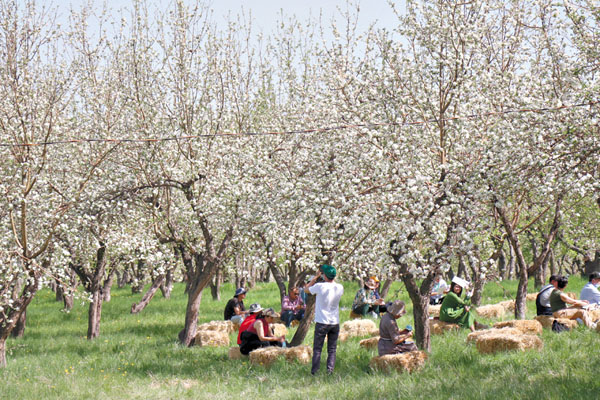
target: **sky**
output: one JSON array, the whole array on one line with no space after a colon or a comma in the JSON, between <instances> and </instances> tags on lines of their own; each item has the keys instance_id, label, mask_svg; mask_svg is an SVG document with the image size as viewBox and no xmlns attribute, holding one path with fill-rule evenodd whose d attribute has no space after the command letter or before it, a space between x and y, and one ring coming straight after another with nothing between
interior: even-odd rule
<instances>
[{"instance_id":1,"label":"sky","mask_svg":"<svg viewBox=\"0 0 600 400\"><path fill-rule=\"evenodd\" d=\"M223 23L229 13L235 15L243 10L251 12L254 28L266 34L272 33L280 11L287 15L296 15L300 21L307 19L309 15L317 16L322 12L324 21L328 21L333 17L339 17L338 8L346 10L346 0L208 0L207 2L214 11L214 20L218 23ZM397 20L390 7L387 0L357 0L360 7L358 26L359 32L366 30L370 24L375 23L377 27L384 28L391 30L396 26ZM100 8L104 2L114 11L130 5L130 0L48 0L64 18L71 7L77 9L90 1L95 8ZM149 0L151 4L164 9L175 0ZM45 4L46 0L41 0L40 2Z\"/></svg>"}]
</instances>

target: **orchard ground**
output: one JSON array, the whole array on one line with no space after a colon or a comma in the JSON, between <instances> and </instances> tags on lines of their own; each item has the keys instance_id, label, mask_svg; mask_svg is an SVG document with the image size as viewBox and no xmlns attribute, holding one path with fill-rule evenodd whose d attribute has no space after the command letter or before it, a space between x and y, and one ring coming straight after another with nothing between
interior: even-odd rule
<instances>
[{"instance_id":1,"label":"orchard ground","mask_svg":"<svg viewBox=\"0 0 600 400\"><path fill-rule=\"evenodd\" d=\"M183 284L176 284L170 301L157 295L141 314L129 314L130 305L142 296L132 295L130 288L114 289L112 300L103 307L100 338L92 341L85 340L88 304L78 301L70 313L59 312L62 304L55 301L54 293L48 290L40 291L28 309L25 338L7 341L7 368L0 370L1 387L0 399L186 399L275 398L288 399L361 398L384 399L448 398L452 399L479 398L575 399L596 398L600 389L597 373L600 369L600 358L597 354L600 334L581 328L566 333L556 334L545 330L543 334L544 348L541 352L514 352L481 356L473 345L466 345L467 330L433 337L430 357L424 369L412 374L386 374L369 370L368 363L377 351L359 348L359 339L351 339L338 345L336 371L330 376L323 373L311 377L308 365L280 361L270 368L250 365L247 361L232 361L227 358L227 348L184 348L176 342L177 333L183 328L186 300ZM226 284L222 290L222 301L213 301L206 292L201 307L199 323L222 319L222 309L234 290ZM258 302L264 307L279 308L278 292L275 283L259 284L247 294L246 303ZM344 282L345 293L342 299L341 321L346 321L357 286L355 282ZM506 299L499 284L487 283L482 304L492 304ZM410 302L400 283L394 283L388 299L399 298L405 300L410 309ZM572 277L566 290L577 293L585 283L582 279ZM517 282L501 282L512 295L516 292ZM412 323L411 312L398 321L400 326ZM535 314L533 302L528 302L528 319ZM312 346L312 329L304 343ZM529 292L534 292L531 281ZM295 332L291 328L288 338ZM483 319L486 324L495 322Z\"/></svg>"}]
</instances>

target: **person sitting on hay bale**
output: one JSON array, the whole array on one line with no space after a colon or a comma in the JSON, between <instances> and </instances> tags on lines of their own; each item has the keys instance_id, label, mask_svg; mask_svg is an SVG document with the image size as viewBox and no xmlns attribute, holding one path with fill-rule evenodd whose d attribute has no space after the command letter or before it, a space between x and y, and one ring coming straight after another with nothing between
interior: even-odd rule
<instances>
[{"instance_id":1,"label":"person sitting on hay bale","mask_svg":"<svg viewBox=\"0 0 600 400\"><path fill-rule=\"evenodd\" d=\"M377 298L376 291L377 285L373 278L369 278L355 296L352 306L352 312L365 318L369 314L371 317L378 318L380 311L380 306L384 306L385 302L382 298Z\"/></svg>"},{"instance_id":2,"label":"person sitting on hay bale","mask_svg":"<svg viewBox=\"0 0 600 400\"><path fill-rule=\"evenodd\" d=\"M245 355L249 354L253 350L263 347L276 346L283 347L285 342L285 336L274 336L271 329L270 324L273 324L275 318L279 318L279 314L271 308L269 308L263 311L262 308L257 313L254 323L246 326L244 331L242 331L242 326L240 326L240 352Z\"/></svg>"},{"instance_id":3,"label":"person sitting on hay bale","mask_svg":"<svg viewBox=\"0 0 600 400\"><path fill-rule=\"evenodd\" d=\"M443 279L441 274L437 274L434 279L434 285L430 297L430 305L437 305L442 303L444 295L449 292L449 287L444 279Z\"/></svg>"},{"instance_id":4,"label":"person sitting on hay bale","mask_svg":"<svg viewBox=\"0 0 600 400\"><path fill-rule=\"evenodd\" d=\"M390 354L397 354L419 350L413 342L408 340L413 336L412 329L399 330L396 320L406 313L404 301L397 300L387 305L387 311L380 320L379 331L380 336L378 344L378 352L379 356Z\"/></svg>"},{"instance_id":5,"label":"person sitting on hay bale","mask_svg":"<svg viewBox=\"0 0 600 400\"><path fill-rule=\"evenodd\" d=\"M289 295L283 297L282 304L281 320L283 321L286 327L289 327L293 320L301 321L304 317L305 307L301 297L299 296L300 292L297 287L293 287L289 289Z\"/></svg>"},{"instance_id":6,"label":"person sitting on hay bale","mask_svg":"<svg viewBox=\"0 0 600 400\"><path fill-rule=\"evenodd\" d=\"M566 295L563 291L566 287L568 283L568 278L560 275L557 279L557 288L553 290L550 296L550 302L554 318L565 318L573 320L580 318L585 326L592 329L596 329L596 325L592 320L587 311L580 308L588 305L588 302L574 299ZM567 303L573 305L573 307L567 307Z\"/></svg>"},{"instance_id":7,"label":"person sitting on hay bale","mask_svg":"<svg viewBox=\"0 0 600 400\"><path fill-rule=\"evenodd\" d=\"M600 291L597 289L600 284L600 272L592 272L589 277L589 282L585 285L581 291L580 295L580 299L583 300L588 301L589 304L596 304L596 305L600 304Z\"/></svg>"},{"instance_id":8,"label":"person sitting on hay bale","mask_svg":"<svg viewBox=\"0 0 600 400\"><path fill-rule=\"evenodd\" d=\"M231 320L235 324L241 324L248 314L248 311L246 311L243 301L246 295L246 289L242 288L238 288L235 292L234 297L227 302L224 312L224 320Z\"/></svg>"},{"instance_id":9,"label":"person sitting on hay bale","mask_svg":"<svg viewBox=\"0 0 600 400\"><path fill-rule=\"evenodd\" d=\"M444 298L441 306L439 320L445 322L454 323L466 328L469 328L472 332L476 329L487 329L488 327L475 321L475 315L473 311L471 311L470 300L468 296L464 299L461 298L463 288L467 288L469 284L468 281L458 277L454 277L452 280L449 292Z\"/></svg>"},{"instance_id":10,"label":"person sitting on hay bale","mask_svg":"<svg viewBox=\"0 0 600 400\"><path fill-rule=\"evenodd\" d=\"M552 309L550 305L550 296L553 290L557 288L557 280L560 275L551 275L549 279L549 284L543 287L538 294L536 298L536 311L538 316L543 315L552 315Z\"/></svg>"}]
</instances>

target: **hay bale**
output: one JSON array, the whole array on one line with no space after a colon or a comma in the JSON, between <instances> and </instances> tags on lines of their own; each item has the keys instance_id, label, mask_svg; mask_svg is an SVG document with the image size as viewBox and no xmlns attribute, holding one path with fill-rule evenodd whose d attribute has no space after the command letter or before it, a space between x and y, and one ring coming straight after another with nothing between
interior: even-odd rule
<instances>
[{"instance_id":1,"label":"hay bale","mask_svg":"<svg viewBox=\"0 0 600 400\"><path fill-rule=\"evenodd\" d=\"M513 320L509 321L505 321L494 323L494 328L500 329L501 328L510 327L515 328L521 330L522 333L527 334L541 334L543 329L541 323L536 320Z\"/></svg>"},{"instance_id":2,"label":"hay bale","mask_svg":"<svg viewBox=\"0 0 600 400\"><path fill-rule=\"evenodd\" d=\"M439 317L440 313L441 305L429 305L428 310L428 314L431 316L435 317Z\"/></svg>"},{"instance_id":3,"label":"hay bale","mask_svg":"<svg viewBox=\"0 0 600 400\"><path fill-rule=\"evenodd\" d=\"M302 345L304 346L299 346L283 349L285 350L284 354L287 361L290 362L297 361L303 364L309 364L312 360L312 356L313 352L311 346Z\"/></svg>"},{"instance_id":4,"label":"hay bale","mask_svg":"<svg viewBox=\"0 0 600 400\"><path fill-rule=\"evenodd\" d=\"M536 301L536 299L538 295L538 293L528 293L526 296L526 301Z\"/></svg>"},{"instance_id":5,"label":"hay bale","mask_svg":"<svg viewBox=\"0 0 600 400\"><path fill-rule=\"evenodd\" d=\"M249 359L252 364L260 365L268 367L275 363L279 357L284 355L286 349L273 346L255 349L249 353Z\"/></svg>"},{"instance_id":6,"label":"hay bale","mask_svg":"<svg viewBox=\"0 0 600 400\"><path fill-rule=\"evenodd\" d=\"M477 350L481 353L486 354L495 353L501 351L506 351L517 350L522 351L530 349L541 350L543 347L543 341L536 335L529 335L525 334L521 335L513 335L501 333L489 333L489 334L478 337L476 341Z\"/></svg>"},{"instance_id":7,"label":"hay bale","mask_svg":"<svg viewBox=\"0 0 600 400\"><path fill-rule=\"evenodd\" d=\"M379 340L379 336L375 336L370 338L364 339L359 342L359 346L363 348L370 349L372 349L377 348Z\"/></svg>"},{"instance_id":8,"label":"hay bale","mask_svg":"<svg viewBox=\"0 0 600 400\"><path fill-rule=\"evenodd\" d=\"M571 329L576 328L578 325L577 321L564 318L555 318L552 316L547 316L543 315L541 316L536 316L535 319L536 321L540 322L545 329L551 329L552 327L553 322L555 319L560 323L564 324L565 325Z\"/></svg>"},{"instance_id":9,"label":"hay bale","mask_svg":"<svg viewBox=\"0 0 600 400\"><path fill-rule=\"evenodd\" d=\"M481 316L487 318L500 318L504 316L506 309L502 305L496 304L488 305L481 306L476 308L476 312Z\"/></svg>"},{"instance_id":10,"label":"hay bale","mask_svg":"<svg viewBox=\"0 0 600 400\"><path fill-rule=\"evenodd\" d=\"M338 336L338 342L344 342L348 339L349 335L348 332L340 332Z\"/></svg>"},{"instance_id":11,"label":"hay bale","mask_svg":"<svg viewBox=\"0 0 600 400\"><path fill-rule=\"evenodd\" d=\"M495 329L495 328L478 331L472 332L468 334L466 341L468 343L476 342L477 338L486 335L499 333L509 335L522 335L522 331L516 328L506 327L507 328Z\"/></svg>"},{"instance_id":12,"label":"hay bale","mask_svg":"<svg viewBox=\"0 0 600 400\"><path fill-rule=\"evenodd\" d=\"M366 319L355 320L347 321L342 324L340 335L344 332L348 334L346 337L358 337L371 336L374 332L378 332L378 328L373 320Z\"/></svg>"},{"instance_id":13,"label":"hay bale","mask_svg":"<svg viewBox=\"0 0 600 400\"><path fill-rule=\"evenodd\" d=\"M500 302L497 304L503 307L504 307L506 312L514 312L515 310L515 301L513 300L507 300L505 301Z\"/></svg>"},{"instance_id":14,"label":"hay bale","mask_svg":"<svg viewBox=\"0 0 600 400\"><path fill-rule=\"evenodd\" d=\"M208 347L229 346L230 342L229 334L225 332L219 331L198 331L193 344L204 347Z\"/></svg>"},{"instance_id":15,"label":"hay bale","mask_svg":"<svg viewBox=\"0 0 600 400\"><path fill-rule=\"evenodd\" d=\"M197 327L197 331L219 331L224 332L228 334L237 331L239 327L239 324L234 324L231 320L224 321L226 320L220 320L216 321L211 321L207 323L202 324Z\"/></svg>"},{"instance_id":16,"label":"hay bale","mask_svg":"<svg viewBox=\"0 0 600 400\"><path fill-rule=\"evenodd\" d=\"M595 309L593 310L588 310L588 313L592 321L596 322L600 320L600 309Z\"/></svg>"},{"instance_id":17,"label":"hay bale","mask_svg":"<svg viewBox=\"0 0 600 400\"><path fill-rule=\"evenodd\" d=\"M371 368L386 371L394 369L400 372L408 372L410 373L423 367L427 358L427 354L422 351L413 351L405 353L391 355L377 356L372 358L369 364Z\"/></svg>"},{"instance_id":18,"label":"hay bale","mask_svg":"<svg viewBox=\"0 0 600 400\"><path fill-rule=\"evenodd\" d=\"M241 353L240 350L239 346L234 346L229 348L228 355L229 360L233 360L246 359L248 356Z\"/></svg>"},{"instance_id":19,"label":"hay bale","mask_svg":"<svg viewBox=\"0 0 600 400\"><path fill-rule=\"evenodd\" d=\"M450 331L456 330L460 330L460 325L456 324L445 322L435 319L431 319L429 322L430 330L431 334L436 335L440 335Z\"/></svg>"},{"instance_id":20,"label":"hay bale","mask_svg":"<svg viewBox=\"0 0 600 400\"><path fill-rule=\"evenodd\" d=\"M283 324L278 323L270 324L270 325L272 328L272 329L274 336L278 337L281 336L286 336L288 332L288 331L285 325Z\"/></svg>"},{"instance_id":21,"label":"hay bale","mask_svg":"<svg viewBox=\"0 0 600 400\"><path fill-rule=\"evenodd\" d=\"M579 299L579 296L574 292L565 292L565 294L569 297L573 299Z\"/></svg>"},{"instance_id":22,"label":"hay bale","mask_svg":"<svg viewBox=\"0 0 600 400\"><path fill-rule=\"evenodd\" d=\"M292 328L298 326L300 322L300 321L294 319L291 323L290 325Z\"/></svg>"}]
</instances>

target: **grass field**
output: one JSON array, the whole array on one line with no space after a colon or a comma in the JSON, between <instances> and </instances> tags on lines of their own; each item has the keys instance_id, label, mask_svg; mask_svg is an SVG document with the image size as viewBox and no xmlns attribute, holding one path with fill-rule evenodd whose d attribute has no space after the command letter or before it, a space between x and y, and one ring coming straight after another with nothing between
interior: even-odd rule
<instances>
[{"instance_id":1,"label":"grass field","mask_svg":"<svg viewBox=\"0 0 600 400\"><path fill-rule=\"evenodd\" d=\"M54 294L47 290L39 292L28 310L28 323L24 338L7 342L7 368L0 370L0 399L7 399L221 399L238 398L324 399L328 398L411 399L499 399L514 398L537 399L591 399L600 397L600 383L596 375L600 369L600 358L597 354L600 334L581 328L562 334L543 333L544 349L540 352L505 353L494 355L480 355L474 346L465 344L467 330L432 338L432 352L424 370L411 375L407 374L372 372L367 363L377 352L359 348L359 339L351 339L338 345L336 371L330 376L323 373L315 377L310 376L310 366L280 361L269 369L227 359L227 348L184 348L177 344L176 337L183 324L186 301L182 284L177 284L169 301L158 294L140 315L130 315L129 309L142 295L132 295L129 288L114 289L112 301L104 305L99 339L86 341L87 305L79 301L70 313L59 312L63 304L54 301ZM234 289L225 285L221 302L212 301L207 290L201 308L200 323L221 319L224 306ZM275 283L260 285L248 293L246 303L260 302L263 307L280 308ZM345 322L357 287L355 283L345 283L341 317ZM494 282L486 286L483 305L504 300L502 289ZM578 292L585 282L572 277L567 291ZM516 293L516 282L502 282L511 293ZM400 326L413 322L410 313L398 321ZM528 302L528 317L535 315L534 303ZM401 285L396 283L390 292L390 300ZM409 303L405 292L399 291L396 295ZM312 330L304 343L312 344Z\"/></svg>"}]
</instances>

